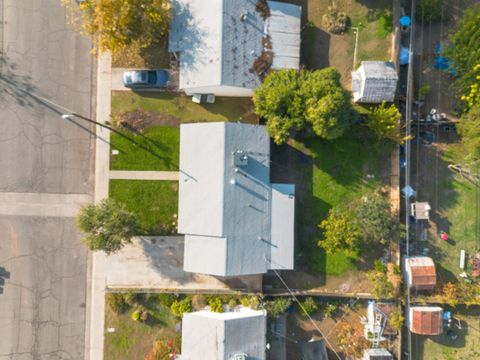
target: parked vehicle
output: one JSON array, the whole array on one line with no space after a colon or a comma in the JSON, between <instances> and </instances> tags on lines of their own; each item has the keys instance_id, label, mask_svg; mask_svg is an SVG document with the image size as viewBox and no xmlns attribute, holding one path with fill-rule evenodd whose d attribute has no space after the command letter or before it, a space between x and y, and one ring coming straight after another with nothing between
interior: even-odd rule
<instances>
[{"instance_id":1,"label":"parked vehicle","mask_svg":"<svg viewBox=\"0 0 480 360\"><path fill-rule=\"evenodd\" d=\"M164 88L168 87L170 80L170 76L167 70L132 70L130 71L125 71L123 75L123 83L125 87L133 89L160 88Z\"/></svg>"}]
</instances>

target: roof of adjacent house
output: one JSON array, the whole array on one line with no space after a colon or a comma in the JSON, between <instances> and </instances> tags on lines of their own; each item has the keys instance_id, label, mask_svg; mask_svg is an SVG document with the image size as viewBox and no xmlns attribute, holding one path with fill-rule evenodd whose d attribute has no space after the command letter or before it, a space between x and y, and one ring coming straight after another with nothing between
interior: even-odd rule
<instances>
[{"instance_id":1,"label":"roof of adjacent house","mask_svg":"<svg viewBox=\"0 0 480 360\"><path fill-rule=\"evenodd\" d=\"M374 349L367 349L364 351L364 355L363 359L366 360L393 360L393 356L391 355L389 351L383 348L376 348Z\"/></svg>"},{"instance_id":2,"label":"roof of adjacent house","mask_svg":"<svg viewBox=\"0 0 480 360\"><path fill-rule=\"evenodd\" d=\"M206 310L184 314L182 322L182 360L210 359L231 360L235 354L244 354L251 358L261 360L265 359L265 355L266 341L265 337L266 331L266 312L262 310L258 311L248 308L240 307L232 312L217 313Z\"/></svg>"},{"instance_id":3,"label":"roof of adjacent house","mask_svg":"<svg viewBox=\"0 0 480 360\"><path fill-rule=\"evenodd\" d=\"M365 103L380 103L384 101L391 102L394 100L397 85L398 77L394 64L392 62L378 61L362 61L360 66L356 71L352 72L352 85L353 101Z\"/></svg>"},{"instance_id":4,"label":"roof of adjacent house","mask_svg":"<svg viewBox=\"0 0 480 360\"><path fill-rule=\"evenodd\" d=\"M443 326L442 322L443 312L443 308L436 306L415 306L410 308L409 318L410 324L410 330L414 333L424 335L438 335L442 333Z\"/></svg>"},{"instance_id":5,"label":"roof of adjacent house","mask_svg":"<svg viewBox=\"0 0 480 360\"><path fill-rule=\"evenodd\" d=\"M436 286L436 272L435 265L433 261L430 257L418 256L420 257L411 257L406 259L406 269L411 275L411 285L415 287Z\"/></svg>"},{"instance_id":6,"label":"roof of adjacent house","mask_svg":"<svg viewBox=\"0 0 480 360\"><path fill-rule=\"evenodd\" d=\"M273 68L298 68L300 51L300 18L301 8L295 5L268 1L270 16L264 19L262 13L256 10L257 1L245 0L208 0L208 7L203 0L174 0L172 21L169 36L169 51L180 53L180 88L184 89L217 85L221 85L253 89L259 86L260 78L253 68L254 61L261 56L264 50L264 37L269 35L274 53Z\"/></svg>"}]
</instances>

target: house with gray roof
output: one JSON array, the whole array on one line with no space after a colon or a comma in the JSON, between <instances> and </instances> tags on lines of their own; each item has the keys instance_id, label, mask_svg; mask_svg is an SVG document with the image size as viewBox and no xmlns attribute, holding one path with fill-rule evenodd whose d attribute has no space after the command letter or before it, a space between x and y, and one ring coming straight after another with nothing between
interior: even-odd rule
<instances>
[{"instance_id":1,"label":"house with gray roof","mask_svg":"<svg viewBox=\"0 0 480 360\"><path fill-rule=\"evenodd\" d=\"M179 186L178 233L185 234L184 263L184 271L227 277L260 274L266 273L270 269L294 269L294 232L295 188L294 184L270 184L270 139L264 126L235 123L216 122L218 123L202 123L182 124L180 128L180 165Z\"/></svg>"},{"instance_id":2,"label":"house with gray roof","mask_svg":"<svg viewBox=\"0 0 480 360\"><path fill-rule=\"evenodd\" d=\"M172 0L173 11L169 37L169 51L175 55L179 61L179 87L189 95L198 94L213 94L219 96L251 96L254 89L260 85L262 77L271 69L299 68L300 50L301 7L291 4L262 0L184 0Z\"/></svg>"},{"instance_id":3,"label":"house with gray roof","mask_svg":"<svg viewBox=\"0 0 480 360\"><path fill-rule=\"evenodd\" d=\"M362 61L360 66L357 71L352 72L352 93L354 102L363 103L372 103L393 102L395 97L398 79L398 75L395 66L392 62L380 61Z\"/></svg>"},{"instance_id":4,"label":"house with gray roof","mask_svg":"<svg viewBox=\"0 0 480 360\"><path fill-rule=\"evenodd\" d=\"M216 313L209 310L204 310L191 313L184 313L182 321L182 354L176 359L187 360L207 359L226 360L238 360L247 359L264 360L266 357L265 353L266 345L266 312L263 310L254 310L244 307L238 307L233 311L220 313Z\"/></svg>"}]
</instances>

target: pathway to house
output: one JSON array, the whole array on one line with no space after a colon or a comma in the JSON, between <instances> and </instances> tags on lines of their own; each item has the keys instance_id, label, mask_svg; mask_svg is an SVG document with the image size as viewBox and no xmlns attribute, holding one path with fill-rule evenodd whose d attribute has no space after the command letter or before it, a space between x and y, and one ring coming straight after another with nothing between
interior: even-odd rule
<instances>
[{"instance_id":1,"label":"pathway to house","mask_svg":"<svg viewBox=\"0 0 480 360\"><path fill-rule=\"evenodd\" d=\"M133 180L162 180L179 181L179 172L173 171L110 171L109 176L110 179Z\"/></svg>"}]
</instances>

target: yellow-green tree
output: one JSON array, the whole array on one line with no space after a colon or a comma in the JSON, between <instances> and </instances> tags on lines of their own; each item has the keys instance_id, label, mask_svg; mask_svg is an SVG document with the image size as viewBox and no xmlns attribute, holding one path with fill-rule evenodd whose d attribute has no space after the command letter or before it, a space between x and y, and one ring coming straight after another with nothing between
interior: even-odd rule
<instances>
[{"instance_id":1,"label":"yellow-green tree","mask_svg":"<svg viewBox=\"0 0 480 360\"><path fill-rule=\"evenodd\" d=\"M366 125L375 135L379 140L383 139L387 139L401 144L405 139L401 134L400 121L401 115L396 106L394 105L387 106L384 101L380 106L371 108L366 120Z\"/></svg>"},{"instance_id":2,"label":"yellow-green tree","mask_svg":"<svg viewBox=\"0 0 480 360\"><path fill-rule=\"evenodd\" d=\"M81 27L86 33L95 37L96 43L98 50L116 52L135 42L141 47L145 47L153 43L162 37L167 33L171 17L171 8L169 0L85 0L80 4L81 18Z\"/></svg>"}]
</instances>

